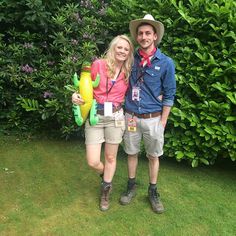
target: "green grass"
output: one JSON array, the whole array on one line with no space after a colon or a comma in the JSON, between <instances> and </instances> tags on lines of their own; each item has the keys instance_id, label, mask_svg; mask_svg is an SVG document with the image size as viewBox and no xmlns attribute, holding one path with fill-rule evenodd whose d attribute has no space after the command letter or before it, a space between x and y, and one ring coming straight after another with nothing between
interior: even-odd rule
<instances>
[{"instance_id":1,"label":"green grass","mask_svg":"<svg viewBox=\"0 0 236 236\"><path fill-rule=\"evenodd\" d=\"M86 163L84 145L82 141L71 141L33 140L28 141L10 137L0 137L0 235L106 235L164 235L168 236L217 235L221 236L235 235L236 229L236 163L231 162L229 168L224 164L208 167L201 167L194 169L183 163L177 163L173 160L165 159L161 161L159 188L166 212L160 215L154 214L151 210L146 197L148 182L148 167L146 159L140 159L138 170L138 193L133 202L127 206L121 206L118 201L121 192L125 189L127 177L126 157L121 150L119 154L117 170L113 184L113 190L110 210L106 212L101 212L98 207L100 188L100 180L97 174L90 170Z\"/></svg>"}]
</instances>

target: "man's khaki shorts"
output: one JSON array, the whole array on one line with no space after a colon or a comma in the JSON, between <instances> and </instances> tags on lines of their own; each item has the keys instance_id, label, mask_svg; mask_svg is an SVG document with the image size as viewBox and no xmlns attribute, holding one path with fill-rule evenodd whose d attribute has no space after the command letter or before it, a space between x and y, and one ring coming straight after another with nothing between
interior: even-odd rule
<instances>
[{"instance_id":1,"label":"man's khaki shorts","mask_svg":"<svg viewBox=\"0 0 236 236\"><path fill-rule=\"evenodd\" d=\"M160 121L161 116L160 116L153 118L144 119L135 117L137 124L136 131L134 132L128 131L127 124L128 124L128 120L133 116L131 115L126 113L125 115L126 127L124 135L124 149L126 153L130 155L134 155L140 152L140 148L142 137L143 139L144 145L146 153L147 153L147 157L151 157L155 158L160 156L163 155L164 135L164 128Z\"/></svg>"}]
</instances>

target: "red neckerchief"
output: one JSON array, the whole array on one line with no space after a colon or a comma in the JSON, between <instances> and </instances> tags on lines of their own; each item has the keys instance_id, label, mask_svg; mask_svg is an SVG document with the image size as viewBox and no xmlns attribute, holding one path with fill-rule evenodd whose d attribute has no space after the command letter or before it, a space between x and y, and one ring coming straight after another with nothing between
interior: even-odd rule
<instances>
[{"instance_id":1,"label":"red neckerchief","mask_svg":"<svg viewBox=\"0 0 236 236\"><path fill-rule=\"evenodd\" d=\"M144 63L147 62L147 65L150 66L151 64L150 57L154 55L157 49L155 47L151 52L150 54L145 53L143 50L139 49L139 53L142 58L141 63L140 61L140 66L143 66Z\"/></svg>"}]
</instances>

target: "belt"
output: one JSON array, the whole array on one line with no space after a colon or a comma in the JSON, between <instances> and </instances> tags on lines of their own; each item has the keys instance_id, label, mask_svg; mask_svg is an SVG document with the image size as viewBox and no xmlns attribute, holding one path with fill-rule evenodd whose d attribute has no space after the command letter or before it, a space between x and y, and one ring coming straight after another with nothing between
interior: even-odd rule
<instances>
[{"instance_id":1,"label":"belt","mask_svg":"<svg viewBox=\"0 0 236 236\"><path fill-rule=\"evenodd\" d=\"M157 117L161 115L161 112L147 113L143 114L139 114L126 110L126 113L131 114L133 116L135 116L139 118L145 119Z\"/></svg>"},{"instance_id":2,"label":"belt","mask_svg":"<svg viewBox=\"0 0 236 236\"><path fill-rule=\"evenodd\" d=\"M112 110L113 113L119 111L122 107L123 106L119 106L117 107L113 107ZM104 109L98 109L97 112L97 114L102 115L104 115Z\"/></svg>"}]
</instances>

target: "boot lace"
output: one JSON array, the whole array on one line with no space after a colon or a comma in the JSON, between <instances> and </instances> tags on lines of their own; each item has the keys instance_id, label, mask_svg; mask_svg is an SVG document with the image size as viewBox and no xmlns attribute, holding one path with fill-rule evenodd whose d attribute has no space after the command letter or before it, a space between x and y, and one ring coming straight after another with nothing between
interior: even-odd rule
<instances>
[{"instance_id":1,"label":"boot lace","mask_svg":"<svg viewBox=\"0 0 236 236\"><path fill-rule=\"evenodd\" d=\"M105 201L108 201L109 200L109 196L110 186L108 186L104 189L104 193L102 197Z\"/></svg>"},{"instance_id":2,"label":"boot lace","mask_svg":"<svg viewBox=\"0 0 236 236\"><path fill-rule=\"evenodd\" d=\"M153 200L157 203L159 202L159 196L160 196L156 189L155 190L151 190L151 195Z\"/></svg>"}]
</instances>

